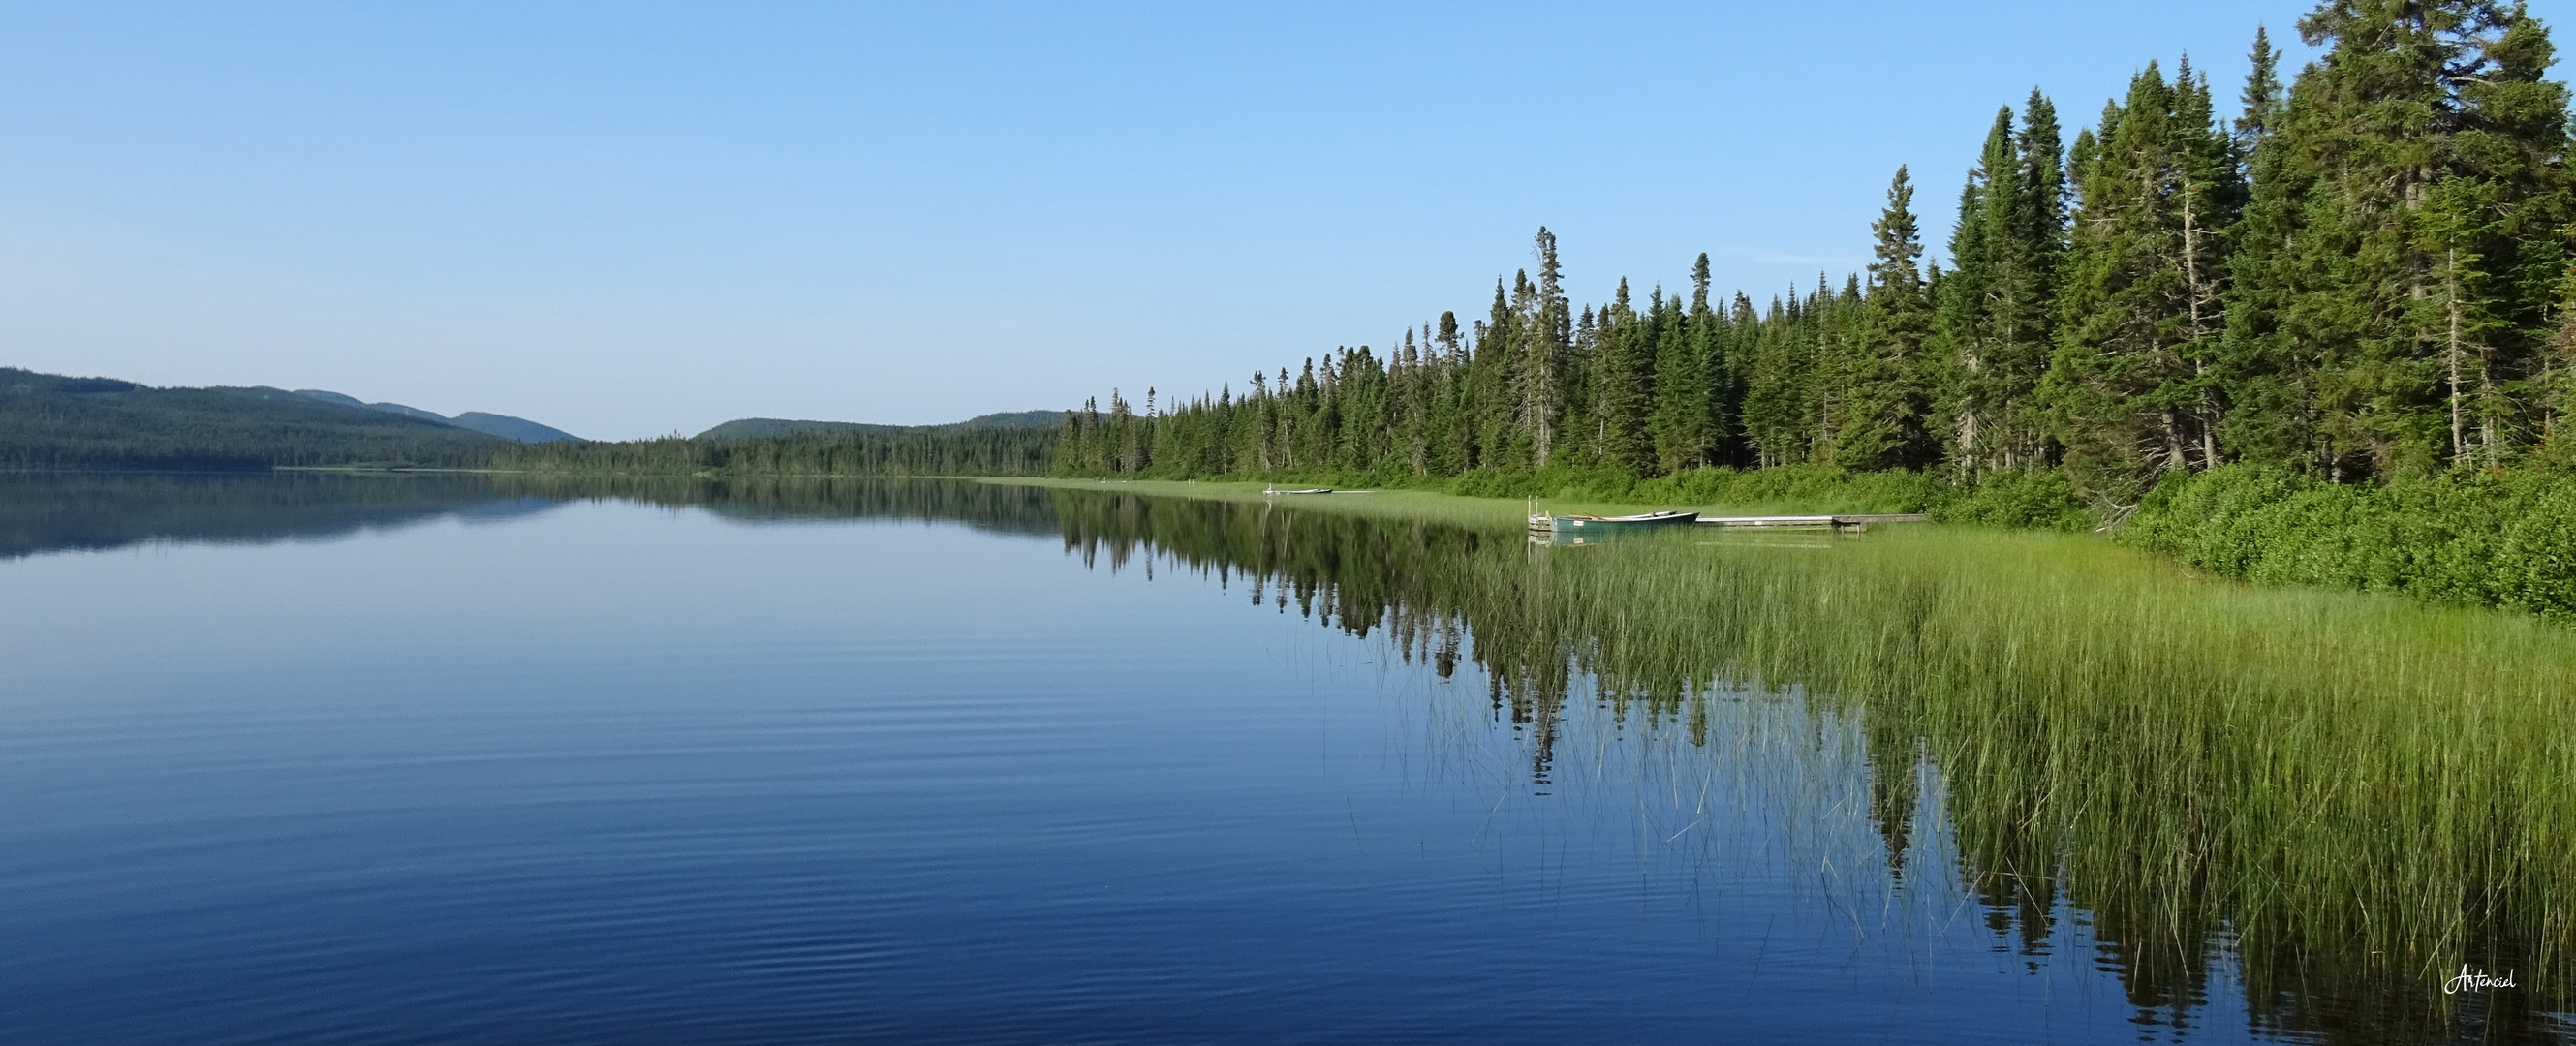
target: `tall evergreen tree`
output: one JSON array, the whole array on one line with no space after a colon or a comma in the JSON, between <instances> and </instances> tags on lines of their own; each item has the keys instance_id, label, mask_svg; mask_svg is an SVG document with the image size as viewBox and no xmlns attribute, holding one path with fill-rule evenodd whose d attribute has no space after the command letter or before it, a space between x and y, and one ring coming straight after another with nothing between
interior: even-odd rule
<instances>
[{"instance_id":1,"label":"tall evergreen tree","mask_svg":"<svg viewBox=\"0 0 2576 1046\"><path fill-rule=\"evenodd\" d=\"M1597 398L1596 419L1599 460L1604 464L1643 474L1652 473L1655 464L1651 417L1654 405L1655 345L1645 317L1635 311L1626 279L1620 280L1612 303L1604 309L1600 320L1602 349L1599 373L1595 385Z\"/></svg>"},{"instance_id":2,"label":"tall evergreen tree","mask_svg":"<svg viewBox=\"0 0 2576 1046\"><path fill-rule=\"evenodd\" d=\"M1654 302L1648 326L1655 344L1654 413L1651 423L1657 471L1666 473L1708 464L1715 440L1713 402L1704 359L1692 325L1692 314L1685 311L1680 297L1663 295L1659 287L1649 299Z\"/></svg>"},{"instance_id":3,"label":"tall evergreen tree","mask_svg":"<svg viewBox=\"0 0 2576 1046\"><path fill-rule=\"evenodd\" d=\"M2338 478L2435 467L2501 451L2532 436L2505 390L2540 371L2549 342L2546 292L2564 255L2563 238L2566 90L2541 78L2553 54L2545 30L2519 7L2488 0L2330 0L2300 22L2303 39L2329 51L2302 72L2256 154L2254 194L2237 275L2243 291L2230 318L2240 385L2227 436L2249 456L2311 464Z\"/></svg>"},{"instance_id":4,"label":"tall evergreen tree","mask_svg":"<svg viewBox=\"0 0 2576 1046\"><path fill-rule=\"evenodd\" d=\"M1834 456L1837 462L1853 468L1917 467L1931 463L1936 444L1927 438L1926 422L1931 405L1923 354L1932 319L1918 263L1923 252L1917 219L1911 209L1913 190L1908 170L1901 165L1891 181L1883 214L1873 226L1874 246L1867 287L1860 295L1862 310L1850 361L1841 378L1844 408L1834 427Z\"/></svg>"},{"instance_id":5,"label":"tall evergreen tree","mask_svg":"<svg viewBox=\"0 0 2576 1046\"><path fill-rule=\"evenodd\" d=\"M1604 466L1651 476L1714 463L1919 467L1946 457L1955 476L2064 463L2084 491L2116 510L2165 473L2242 458L2299 464L2345 479L2409 469L2509 462L2522 447L2563 438L2576 390L2576 272L2568 265L2567 90L2544 76L2555 54L2541 25L2500 0L2328 0L2300 25L2327 53L2285 87L2268 35L2258 30L2239 115L2218 120L2205 76L2148 65L2067 152L2047 97L1999 113L1963 190L1947 268L1924 262L1908 171L1892 180L1867 275L1792 290L1759 313L1742 293L1718 306L1705 254L1694 263L1688 302L1657 287L1640 309L1624 279L1610 304L1577 310L1566 298L1554 234L1539 230L1535 268L1498 281L1487 317L1464 326L1452 312L1376 351L1341 347L1295 374L1256 372L1249 390L1167 402L1151 389L1141 414L1114 391L1108 408L1068 412L1056 461L1067 470L1198 474L1454 473Z\"/></svg>"},{"instance_id":6,"label":"tall evergreen tree","mask_svg":"<svg viewBox=\"0 0 2576 1046\"><path fill-rule=\"evenodd\" d=\"M2106 106L2097 135L2087 134L2076 151L2079 201L2061 309L2061 338L2042 394L2080 487L2110 507L2132 507L2156 474L2169 470L2214 467L2218 399L2208 375L2221 329L2227 234L2234 224L2238 193L2232 140L2213 120L2207 83L2191 75L2187 59L2170 85L2153 62L2133 78L2125 99Z\"/></svg>"},{"instance_id":7,"label":"tall evergreen tree","mask_svg":"<svg viewBox=\"0 0 2576 1046\"><path fill-rule=\"evenodd\" d=\"M1566 364L1572 332L1572 318L1561 284L1561 273L1555 236L1542 225L1537 234L1534 251L1539 262L1539 278L1519 304L1516 324L1522 333L1516 376L1519 432L1529 441L1532 466L1544 467L1553 451L1565 402Z\"/></svg>"},{"instance_id":8,"label":"tall evergreen tree","mask_svg":"<svg viewBox=\"0 0 2576 1046\"><path fill-rule=\"evenodd\" d=\"M2031 399L2052 351L2058 266L2065 249L2063 146L2052 102L2034 88L2017 127L2010 107L2000 110L1961 197L1961 215L1952 240L1953 269L1944 282L1937 326L1946 351L1938 414L1953 463L1969 471L2043 464L2048 456L2047 430Z\"/></svg>"}]
</instances>

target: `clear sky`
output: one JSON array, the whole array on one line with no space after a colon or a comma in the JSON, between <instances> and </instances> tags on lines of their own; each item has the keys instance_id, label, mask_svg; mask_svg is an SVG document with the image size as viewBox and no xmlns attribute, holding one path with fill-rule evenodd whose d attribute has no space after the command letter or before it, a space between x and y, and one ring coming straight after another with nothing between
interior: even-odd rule
<instances>
[{"instance_id":1,"label":"clear sky","mask_svg":"<svg viewBox=\"0 0 2576 1046\"><path fill-rule=\"evenodd\" d=\"M1115 387L1193 392L1347 344L1380 345L1445 308L1481 314L1496 276L1526 265L1536 226L1557 231L1576 300L1606 299L1617 278L1684 286L1693 255L1709 252L1720 289L1772 290L1859 267L1889 174L1911 164L1930 240L1945 239L1959 184L1996 109L2039 86L2057 100L2070 138L2144 62L2190 53L2231 109L2258 21L2299 59L2296 0L1984 3L1051 6L796 4L12 4L0 14L0 364L155 382L319 387L436 410L513 413L599 439L691 431L742 415L932 424L997 410L1064 407ZM2533 4L2555 27L2573 0Z\"/></svg>"}]
</instances>

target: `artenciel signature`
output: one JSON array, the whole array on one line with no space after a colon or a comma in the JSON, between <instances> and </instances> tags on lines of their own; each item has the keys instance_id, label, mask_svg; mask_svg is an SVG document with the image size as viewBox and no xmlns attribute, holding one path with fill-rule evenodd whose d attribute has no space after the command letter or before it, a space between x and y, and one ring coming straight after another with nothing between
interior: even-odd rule
<instances>
[{"instance_id":1,"label":"artenciel signature","mask_svg":"<svg viewBox=\"0 0 2576 1046\"><path fill-rule=\"evenodd\" d=\"M2513 971L2509 971L2500 977L2474 971L2468 964L2463 964L2458 975L2448 979L2444 984L2443 990L2445 994L2454 994L2463 990L2484 990L2516 987Z\"/></svg>"}]
</instances>

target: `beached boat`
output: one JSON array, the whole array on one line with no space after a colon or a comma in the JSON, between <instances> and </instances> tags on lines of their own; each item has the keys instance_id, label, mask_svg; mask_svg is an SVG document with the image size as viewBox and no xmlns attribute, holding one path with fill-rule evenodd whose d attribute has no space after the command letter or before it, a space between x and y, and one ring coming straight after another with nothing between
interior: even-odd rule
<instances>
[{"instance_id":1,"label":"beached boat","mask_svg":"<svg viewBox=\"0 0 2576 1046\"><path fill-rule=\"evenodd\" d=\"M1534 529L1539 520L1545 520L1547 529L1554 533L1602 534L1674 525L1688 525L1697 521L1699 514L1694 511L1660 511L1635 515L1607 517L1586 515L1553 515L1533 518Z\"/></svg>"}]
</instances>

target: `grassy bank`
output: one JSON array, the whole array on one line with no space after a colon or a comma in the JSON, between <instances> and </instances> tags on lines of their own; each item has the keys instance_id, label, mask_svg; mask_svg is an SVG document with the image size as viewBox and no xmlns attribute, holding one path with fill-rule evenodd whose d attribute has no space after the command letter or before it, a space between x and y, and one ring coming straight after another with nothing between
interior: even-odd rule
<instances>
[{"instance_id":1,"label":"grassy bank","mask_svg":"<svg viewBox=\"0 0 2576 1046\"><path fill-rule=\"evenodd\" d=\"M2061 476L2052 472L1999 476L1971 486L1953 483L1927 473L1904 471L1857 472L1831 466L1801 465L1765 469L1701 468L1647 480L1618 470L1557 469L1533 473L1491 471L1444 478L1419 478L1374 472L1301 474L1284 477L1217 476L1185 480L1100 477L1055 480L1066 483L1190 496L1218 495L1273 486L1322 486L1370 490L1380 495L1431 494L1523 504L1536 496L1549 508L1564 511L1628 509L1641 506L1691 508L1736 514L1925 513L1949 522L2062 530L2089 530L2094 523Z\"/></svg>"},{"instance_id":2,"label":"grassy bank","mask_svg":"<svg viewBox=\"0 0 2576 1046\"><path fill-rule=\"evenodd\" d=\"M2389 592L2435 605L2496 607L2576 622L2576 479L2567 470L2536 465L2509 470L2467 470L2367 484L2335 484L2287 470L2239 466L2166 478L2136 513L2108 528L2122 542L2217 574L2259 583ZM1565 512L1681 506L1741 514L1922 513L1946 523L2073 532L2094 529L2104 521L2086 510L2062 473L2053 470L1999 475L1965 486L1917 471L1853 472L1827 466L1792 466L1760 470L1696 469L1648 480L1616 472L1483 473L1376 489L1490 499L1540 498ZM1261 487L1260 482L1225 477L1208 482L1106 481L1112 486L1190 495ZM1318 475L1270 482L1367 486L1390 477Z\"/></svg>"}]
</instances>

